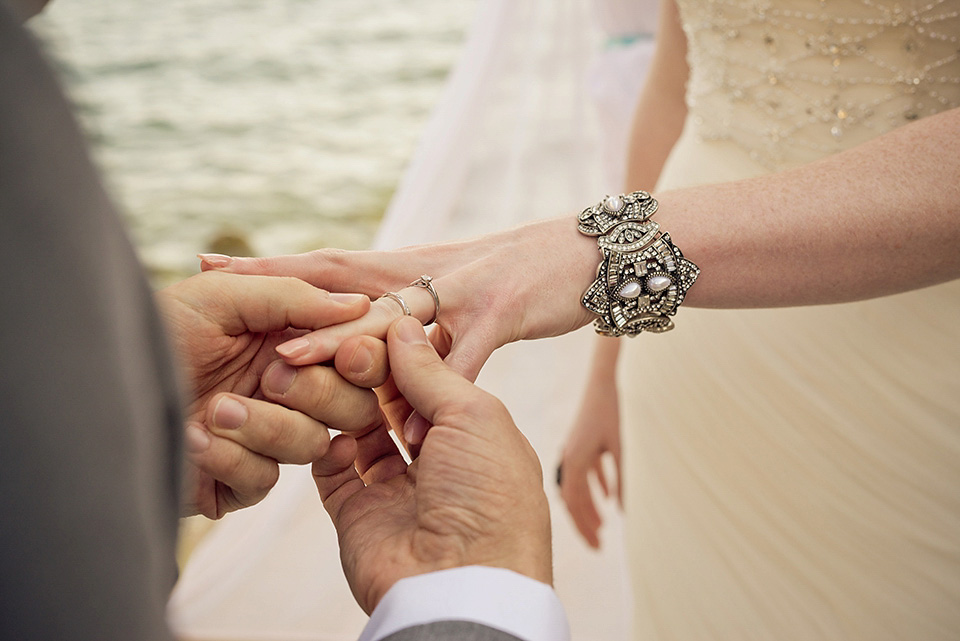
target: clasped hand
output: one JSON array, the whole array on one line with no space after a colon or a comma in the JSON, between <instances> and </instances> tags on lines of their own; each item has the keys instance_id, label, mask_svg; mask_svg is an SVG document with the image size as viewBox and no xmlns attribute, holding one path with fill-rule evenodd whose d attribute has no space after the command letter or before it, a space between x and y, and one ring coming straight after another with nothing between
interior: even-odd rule
<instances>
[{"instance_id":1,"label":"clasped hand","mask_svg":"<svg viewBox=\"0 0 960 641\"><path fill-rule=\"evenodd\" d=\"M274 347L305 332L362 317L370 308L367 297L329 294L297 279L212 273L198 275L161 292L157 298L194 393L188 410L187 443L193 485L185 511L213 517L259 502L279 478L279 462L311 463L320 497L338 532L345 575L361 607L369 613L397 580L431 571L469 565L485 565L510 569L545 583L552 583L550 520L538 458L501 403L443 364L417 320L403 317L390 325L384 340L362 335L343 339L330 365L291 366L278 358ZM414 409L434 426L413 463L408 465L388 433ZM342 432L330 441L328 427Z\"/></svg>"},{"instance_id":2,"label":"clasped hand","mask_svg":"<svg viewBox=\"0 0 960 641\"><path fill-rule=\"evenodd\" d=\"M361 317L369 308L369 300L363 295L330 294L294 278L250 277L214 273L197 275L159 292L157 299L190 393L185 437L188 460L187 496L183 514L202 514L212 519L260 501L279 479L279 463L309 463L323 456L329 445L328 426L350 433L363 434L383 424L375 393L363 387L365 372L353 376L352 384L329 366L294 368L281 361L273 348L298 334Z\"/></svg>"}]
</instances>

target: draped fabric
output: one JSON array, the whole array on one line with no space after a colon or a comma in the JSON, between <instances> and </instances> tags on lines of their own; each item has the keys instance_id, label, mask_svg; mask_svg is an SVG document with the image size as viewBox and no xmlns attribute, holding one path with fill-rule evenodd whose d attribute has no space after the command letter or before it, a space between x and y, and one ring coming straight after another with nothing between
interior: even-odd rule
<instances>
[{"instance_id":1,"label":"draped fabric","mask_svg":"<svg viewBox=\"0 0 960 641\"><path fill-rule=\"evenodd\" d=\"M626 500L638 639L728 640L903 639L960 639L960 330L960 281L916 291L852 304L764 310L681 310L673 333L626 341L620 372L626 463ZM808 162L931 113L960 105L959 4L956 0L927 2L827 1L680 0L691 65L688 99L691 108L686 127L662 174L659 190L754 176ZM653 373L674 390L656 402L630 391Z\"/></svg>"}]
</instances>

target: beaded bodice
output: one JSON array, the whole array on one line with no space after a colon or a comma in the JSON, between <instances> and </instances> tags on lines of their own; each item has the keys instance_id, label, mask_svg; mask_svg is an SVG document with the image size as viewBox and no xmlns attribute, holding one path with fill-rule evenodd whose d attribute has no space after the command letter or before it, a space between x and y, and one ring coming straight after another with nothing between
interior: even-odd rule
<instances>
[{"instance_id":1,"label":"beaded bodice","mask_svg":"<svg viewBox=\"0 0 960 641\"><path fill-rule=\"evenodd\" d=\"M960 105L960 0L677 0L688 41L690 124L702 140L727 140L747 150L753 158L771 170L801 164L853 146L903 124Z\"/></svg>"}]
</instances>

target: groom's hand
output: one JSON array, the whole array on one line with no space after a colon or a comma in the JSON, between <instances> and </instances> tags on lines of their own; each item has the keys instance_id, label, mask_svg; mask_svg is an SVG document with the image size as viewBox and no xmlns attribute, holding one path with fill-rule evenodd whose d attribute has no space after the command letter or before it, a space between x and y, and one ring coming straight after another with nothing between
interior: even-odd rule
<instances>
[{"instance_id":1,"label":"groom's hand","mask_svg":"<svg viewBox=\"0 0 960 641\"><path fill-rule=\"evenodd\" d=\"M227 512L256 503L263 498L279 478L279 463L309 463L323 456L329 444L328 426L351 433L362 433L378 426L382 420L374 392L348 384L332 367L291 368L280 360L273 347L298 333L353 319L365 313L370 306L366 296L329 294L294 278L260 277L253 278L211 272L189 278L158 293L157 298L191 394L185 438L189 463L187 500L183 513L219 518ZM292 397L310 410L303 414L276 403Z\"/></svg>"},{"instance_id":2,"label":"groom's hand","mask_svg":"<svg viewBox=\"0 0 960 641\"><path fill-rule=\"evenodd\" d=\"M325 457L314 464L314 474L320 496L339 533L343 567L354 594L364 611L371 612L390 587L402 578L453 567L483 565L510 569L548 584L552 583L551 539L549 514L539 461L531 446L517 429L503 404L445 366L428 342L417 320L403 317L388 329L389 360L396 389L434 426L427 434L417 460L408 467L382 428L359 438L344 434L334 438ZM341 349L352 354L358 340L372 346L379 342L366 336L348 341Z\"/></svg>"}]
</instances>

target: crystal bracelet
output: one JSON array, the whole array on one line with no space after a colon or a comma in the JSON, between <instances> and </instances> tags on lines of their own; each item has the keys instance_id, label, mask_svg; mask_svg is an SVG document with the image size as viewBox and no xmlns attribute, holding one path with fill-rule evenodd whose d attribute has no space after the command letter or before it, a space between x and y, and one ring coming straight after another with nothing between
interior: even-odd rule
<instances>
[{"instance_id":1,"label":"crystal bracelet","mask_svg":"<svg viewBox=\"0 0 960 641\"><path fill-rule=\"evenodd\" d=\"M602 259L597 271L597 277L583 295L581 304L599 317L593 322L597 333L606 336L635 336L643 331L661 333L673 329L674 324L670 317L674 315L701 271L696 265L684 257L667 232L661 232L658 223L650 219L657 209L658 202L647 192L637 191L629 194L605 197L600 203L584 210L578 217L578 228L581 233L596 238Z\"/></svg>"}]
</instances>

